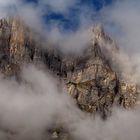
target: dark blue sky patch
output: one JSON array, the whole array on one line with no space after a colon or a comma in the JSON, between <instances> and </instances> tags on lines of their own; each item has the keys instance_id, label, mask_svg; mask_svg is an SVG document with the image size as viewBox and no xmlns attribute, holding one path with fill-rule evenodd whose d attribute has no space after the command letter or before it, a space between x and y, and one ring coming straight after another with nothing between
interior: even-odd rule
<instances>
[{"instance_id":1,"label":"dark blue sky patch","mask_svg":"<svg viewBox=\"0 0 140 140\"><path fill-rule=\"evenodd\" d=\"M81 5L76 5L72 7L66 12L68 13L58 13L57 11L57 13L51 10L50 7L47 7L48 10L46 11L46 15L43 16L45 17L43 17L47 25L55 22L55 23L59 25L59 29L65 31L65 30L70 31L70 30L72 31L77 30L80 24L79 21L80 23L79 18L79 16L81 12Z\"/></svg>"},{"instance_id":2,"label":"dark blue sky patch","mask_svg":"<svg viewBox=\"0 0 140 140\"><path fill-rule=\"evenodd\" d=\"M39 0L24 0L25 2L32 3L36 3L37 5L38 1Z\"/></svg>"},{"instance_id":3,"label":"dark blue sky patch","mask_svg":"<svg viewBox=\"0 0 140 140\"><path fill-rule=\"evenodd\" d=\"M82 13L81 9L85 7L91 11L92 13L92 9L94 11L98 11L102 9L105 5L107 5L111 4L112 0L77 0L78 2L77 4L72 6L68 11L67 14L63 13L60 13L52 11L51 7L50 7L46 5L46 14L43 15L44 22L46 23L47 27L49 27L55 23L59 25L60 30L67 31L71 31L69 30L73 31L78 29L80 22L79 24L80 20L79 18L81 11ZM38 4L38 0L25 0L26 2Z\"/></svg>"},{"instance_id":4,"label":"dark blue sky patch","mask_svg":"<svg viewBox=\"0 0 140 140\"><path fill-rule=\"evenodd\" d=\"M79 19L78 21L75 17L71 18L69 17L71 16L66 17L61 14L51 13L49 15L45 16L44 17L46 24L49 25L50 24L51 26L52 23L56 23L59 27L59 29L64 30L64 29L67 30L76 30L78 28L79 24Z\"/></svg>"}]
</instances>

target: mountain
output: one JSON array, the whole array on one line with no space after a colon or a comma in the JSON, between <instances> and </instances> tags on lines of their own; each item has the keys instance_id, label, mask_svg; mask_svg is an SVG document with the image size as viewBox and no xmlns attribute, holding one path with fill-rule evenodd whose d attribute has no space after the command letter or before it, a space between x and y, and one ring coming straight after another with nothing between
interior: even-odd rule
<instances>
[{"instance_id":1,"label":"mountain","mask_svg":"<svg viewBox=\"0 0 140 140\"><path fill-rule=\"evenodd\" d=\"M92 35L91 40L85 49L83 54L81 56L77 56L73 54L64 54L59 50L50 46L50 45L43 47L44 44L40 42L41 37L34 31L25 25L19 18L15 17L8 18L2 19L0 21L0 71L7 77L15 76L18 80L21 67L25 64L33 64L37 65L41 63L45 64L45 68L54 74L65 83L68 93L76 100L78 107L84 111L92 113L98 112L104 118L110 112L110 108L114 105L122 106L125 108L133 107L137 101L138 92L136 84L125 80L120 76L121 74L116 71L111 64L113 59L111 53L119 53L119 49L116 44L104 31L100 25L96 25L92 30Z\"/></svg>"}]
</instances>

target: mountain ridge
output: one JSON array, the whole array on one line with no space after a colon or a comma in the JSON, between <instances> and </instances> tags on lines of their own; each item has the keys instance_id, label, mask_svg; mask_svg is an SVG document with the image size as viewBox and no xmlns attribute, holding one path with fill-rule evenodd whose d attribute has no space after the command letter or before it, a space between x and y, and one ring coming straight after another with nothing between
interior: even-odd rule
<instances>
[{"instance_id":1,"label":"mountain ridge","mask_svg":"<svg viewBox=\"0 0 140 140\"><path fill-rule=\"evenodd\" d=\"M136 104L138 95L137 86L135 83L130 83L126 81L121 79L117 72L111 67L112 59L110 53L118 53L119 49L114 41L110 37L106 35L100 24L92 28L92 37L91 41L84 51L84 56L78 56L63 55L59 50L46 47L46 49L43 49L42 44L38 39L34 38L34 33L30 28L23 24L21 20L15 17L11 17L9 18L0 20L0 72L6 76L4 77L14 76L18 76L20 72L20 69L24 63L27 64L33 64L37 65L42 62L45 65L46 69L50 71L59 78L63 80L67 88L67 92L76 100L78 106L84 111L92 113L99 113L104 118L108 115L113 105L122 106L125 108L133 107Z\"/></svg>"}]
</instances>

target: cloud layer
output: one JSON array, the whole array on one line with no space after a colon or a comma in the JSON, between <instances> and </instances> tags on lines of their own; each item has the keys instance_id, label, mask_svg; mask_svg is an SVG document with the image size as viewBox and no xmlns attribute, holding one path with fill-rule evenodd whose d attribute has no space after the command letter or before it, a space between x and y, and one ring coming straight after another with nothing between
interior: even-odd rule
<instances>
[{"instance_id":1,"label":"cloud layer","mask_svg":"<svg viewBox=\"0 0 140 140\"><path fill-rule=\"evenodd\" d=\"M49 135L47 135L47 130L54 129L54 123L56 127L63 126L64 130L65 128L69 134L73 139L81 140L96 140L101 139L110 140L114 139L125 140L139 140L140 135L139 131L140 127L140 119L139 117L140 113L140 109L136 108L132 110L114 109L111 116L105 122L98 116L94 116L83 112L79 110L72 99L67 94L58 81L48 73L33 66L29 66L23 69L22 76L23 82L19 84L13 80L5 80L1 78L0 83L0 139L5 140L25 140L32 140L49 139Z\"/></svg>"}]
</instances>

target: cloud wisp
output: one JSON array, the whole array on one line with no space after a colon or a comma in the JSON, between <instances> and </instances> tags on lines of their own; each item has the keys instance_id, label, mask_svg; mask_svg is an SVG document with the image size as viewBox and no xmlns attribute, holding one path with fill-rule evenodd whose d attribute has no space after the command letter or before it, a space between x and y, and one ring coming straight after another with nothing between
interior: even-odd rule
<instances>
[{"instance_id":1,"label":"cloud wisp","mask_svg":"<svg viewBox=\"0 0 140 140\"><path fill-rule=\"evenodd\" d=\"M131 75L131 79L139 85L140 84L139 79L139 74L140 70L139 68L140 64L140 60L139 56L140 52L140 38L139 40L140 32L139 26L140 24L140 20L139 16L140 10L140 4L139 0L135 0L131 1L132 0L126 0L122 1L118 0L113 2L112 5L105 7L100 11L100 19L107 31L113 35L113 36L117 42L118 46L119 46L120 52L116 57L122 65L120 69L125 73L129 75Z\"/></svg>"},{"instance_id":2,"label":"cloud wisp","mask_svg":"<svg viewBox=\"0 0 140 140\"><path fill-rule=\"evenodd\" d=\"M80 1L78 0L71 0L73 1L68 0L64 1L65 0L51 1L47 1L43 0L39 1L38 2L37 4L32 2L30 3L26 2L22 0L17 1L17 0L12 1L6 0L5 2L1 1L0 0L0 5L2 5L0 8L1 13L0 18L2 18L15 15L19 16L24 22L25 24L40 34L42 34L45 39L50 41L53 45L54 46L60 47L60 49L64 52L80 52L85 48L89 41L89 35L88 31L87 31L91 24L93 24L91 19L95 13L95 12L87 7L82 6L82 7L76 4ZM64 22L60 20L58 21L53 21L49 22L44 20L44 16L47 16L47 11L49 14L50 10L53 13L60 13L67 19L73 18L70 14L70 10L73 5L79 11L76 20L77 18L78 24L76 31L68 30L65 28L62 29L63 23Z\"/></svg>"}]
</instances>

